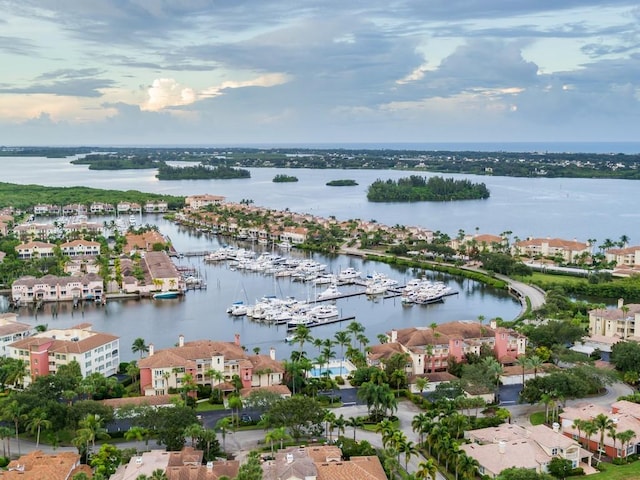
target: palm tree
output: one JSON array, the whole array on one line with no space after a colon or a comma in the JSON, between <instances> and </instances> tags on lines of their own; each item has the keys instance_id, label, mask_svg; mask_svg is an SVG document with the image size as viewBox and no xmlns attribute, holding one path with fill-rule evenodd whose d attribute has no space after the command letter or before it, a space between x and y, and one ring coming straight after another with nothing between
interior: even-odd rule
<instances>
[{"instance_id":1,"label":"palm tree","mask_svg":"<svg viewBox=\"0 0 640 480\"><path fill-rule=\"evenodd\" d=\"M525 381L525 371L530 365L529 359L525 356L521 356L517 358L516 364L522 368L522 384L524 387Z\"/></svg>"},{"instance_id":2,"label":"palm tree","mask_svg":"<svg viewBox=\"0 0 640 480\"><path fill-rule=\"evenodd\" d=\"M595 425L593 421L588 421L587 419L582 426L582 428L586 436L587 440L587 444L586 447L588 451L590 447L591 438L593 434L597 433L598 429Z\"/></svg>"},{"instance_id":3,"label":"palm tree","mask_svg":"<svg viewBox=\"0 0 640 480\"><path fill-rule=\"evenodd\" d=\"M344 348L350 343L350 339L349 334L345 331L339 331L335 333L334 337L336 341L336 344L340 346L341 350L340 354L341 358L341 374L342 372L342 368L344 360Z\"/></svg>"},{"instance_id":4,"label":"palm tree","mask_svg":"<svg viewBox=\"0 0 640 480\"><path fill-rule=\"evenodd\" d=\"M10 439L13 434L13 430L8 427L4 426L0 426L0 438L3 444L3 456L11 458Z\"/></svg>"},{"instance_id":5,"label":"palm tree","mask_svg":"<svg viewBox=\"0 0 640 480\"><path fill-rule=\"evenodd\" d=\"M625 430L617 433L618 440L620 440L624 454L624 458L626 459L628 455L628 443L636 436L636 432L633 430Z\"/></svg>"},{"instance_id":6,"label":"palm tree","mask_svg":"<svg viewBox=\"0 0 640 480\"><path fill-rule=\"evenodd\" d=\"M23 411L23 406L19 404L17 400L13 400L3 405L1 414L3 419L13 422L15 430L15 434L18 447L18 455L21 455L20 443L19 434L19 426L21 422L25 417Z\"/></svg>"},{"instance_id":7,"label":"palm tree","mask_svg":"<svg viewBox=\"0 0 640 480\"><path fill-rule=\"evenodd\" d=\"M149 478L149 480L168 480L168 478L164 470L163 470L159 468L159 469L154 470Z\"/></svg>"},{"instance_id":8,"label":"palm tree","mask_svg":"<svg viewBox=\"0 0 640 480\"><path fill-rule=\"evenodd\" d=\"M141 358L142 358L144 354L149 352L149 348L146 344L145 340L143 338L139 337L134 340L134 341L131 349L133 353L139 353L140 357Z\"/></svg>"},{"instance_id":9,"label":"palm tree","mask_svg":"<svg viewBox=\"0 0 640 480\"><path fill-rule=\"evenodd\" d=\"M232 394L228 399L228 407L233 410L235 409L236 413L235 417L235 424L239 426L239 410L243 407L243 403L242 400L238 395Z\"/></svg>"},{"instance_id":10,"label":"palm tree","mask_svg":"<svg viewBox=\"0 0 640 480\"><path fill-rule=\"evenodd\" d=\"M274 449L274 443L280 441L280 449L282 449L284 441L291 437L286 433L286 427L282 426L282 427L275 428L269 431L265 436L265 442L269 442L271 446L271 452L273 455Z\"/></svg>"},{"instance_id":11,"label":"palm tree","mask_svg":"<svg viewBox=\"0 0 640 480\"><path fill-rule=\"evenodd\" d=\"M599 455L599 460L603 459L602 458L602 454L605 449L604 440L605 436L605 432L615 427L614 421L606 415L600 412L593 420L594 425L600 433L600 438L598 451Z\"/></svg>"},{"instance_id":12,"label":"palm tree","mask_svg":"<svg viewBox=\"0 0 640 480\"><path fill-rule=\"evenodd\" d=\"M405 470L409 469L408 468L408 463L411 457L418 455L419 451L417 447L414 442L407 440L399 446L399 450L405 455Z\"/></svg>"},{"instance_id":13,"label":"palm tree","mask_svg":"<svg viewBox=\"0 0 640 480\"><path fill-rule=\"evenodd\" d=\"M425 461L419 463L418 468L415 475L417 479L422 480L426 480L430 478L432 480L436 480L438 471L436 463L433 458L430 458Z\"/></svg>"},{"instance_id":14,"label":"palm tree","mask_svg":"<svg viewBox=\"0 0 640 480\"><path fill-rule=\"evenodd\" d=\"M232 424L233 424L232 420L228 417L224 417L218 420L216 424L216 428L220 433L222 437L223 443L223 451L227 450L226 449L226 436L228 432L232 429Z\"/></svg>"},{"instance_id":15,"label":"palm tree","mask_svg":"<svg viewBox=\"0 0 640 480\"><path fill-rule=\"evenodd\" d=\"M138 426L131 426L124 434L125 440L130 441L140 441L144 440L146 445L148 445L148 441L150 433L148 429Z\"/></svg>"},{"instance_id":16,"label":"palm tree","mask_svg":"<svg viewBox=\"0 0 640 480\"><path fill-rule=\"evenodd\" d=\"M38 449L39 445L41 430L42 428L46 429L50 429L52 426L52 422L47 419L47 415L45 411L41 408L37 408L30 414L30 419L26 426L27 430L32 434L36 433L36 449Z\"/></svg>"},{"instance_id":17,"label":"palm tree","mask_svg":"<svg viewBox=\"0 0 640 480\"><path fill-rule=\"evenodd\" d=\"M477 460L465 454L461 454L458 458L457 468L459 472L464 480L474 480L476 476L476 472L479 465Z\"/></svg>"},{"instance_id":18,"label":"palm tree","mask_svg":"<svg viewBox=\"0 0 640 480\"><path fill-rule=\"evenodd\" d=\"M87 414L83 419L79 421L79 426L82 427L76 431L77 435L86 441L87 447L87 451L89 442L92 444L92 449L95 449L95 439L107 439L111 437L103 426L105 420L98 414Z\"/></svg>"},{"instance_id":19,"label":"palm tree","mask_svg":"<svg viewBox=\"0 0 640 480\"><path fill-rule=\"evenodd\" d=\"M191 439L191 447L195 447L197 439L201 436L204 429L202 425L198 423L193 423L185 427L184 432L184 436Z\"/></svg>"},{"instance_id":20,"label":"palm tree","mask_svg":"<svg viewBox=\"0 0 640 480\"><path fill-rule=\"evenodd\" d=\"M426 389L429 383L428 379L424 377L417 377L415 381L415 385L416 387L419 391L421 396Z\"/></svg>"},{"instance_id":21,"label":"palm tree","mask_svg":"<svg viewBox=\"0 0 640 480\"><path fill-rule=\"evenodd\" d=\"M534 379L537 378L537 373L539 368L543 365L543 361L540 357L536 355L532 355L528 360L529 360L529 368L532 368L534 371Z\"/></svg>"},{"instance_id":22,"label":"palm tree","mask_svg":"<svg viewBox=\"0 0 640 480\"><path fill-rule=\"evenodd\" d=\"M364 420L360 417L352 417L348 419L347 418L346 425L353 428L353 441L356 442L356 434L357 428L363 428L364 426Z\"/></svg>"}]
</instances>

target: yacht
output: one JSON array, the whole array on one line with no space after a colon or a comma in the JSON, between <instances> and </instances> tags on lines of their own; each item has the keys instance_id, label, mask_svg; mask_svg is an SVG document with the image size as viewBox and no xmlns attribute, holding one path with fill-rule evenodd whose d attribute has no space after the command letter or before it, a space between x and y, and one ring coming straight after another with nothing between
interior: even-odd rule
<instances>
[{"instance_id":1,"label":"yacht","mask_svg":"<svg viewBox=\"0 0 640 480\"><path fill-rule=\"evenodd\" d=\"M332 285L317 295L317 300L326 300L337 297L341 295L341 292L337 289L336 285Z\"/></svg>"},{"instance_id":2,"label":"yacht","mask_svg":"<svg viewBox=\"0 0 640 480\"><path fill-rule=\"evenodd\" d=\"M342 270L338 275L338 281L345 283L353 282L356 280L361 278L361 272L356 270L351 267Z\"/></svg>"}]
</instances>

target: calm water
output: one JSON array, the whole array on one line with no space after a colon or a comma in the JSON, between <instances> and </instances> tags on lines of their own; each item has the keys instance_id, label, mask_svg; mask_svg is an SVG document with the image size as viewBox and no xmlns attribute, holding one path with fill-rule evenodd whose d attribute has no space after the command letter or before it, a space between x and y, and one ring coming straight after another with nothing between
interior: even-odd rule
<instances>
[{"instance_id":1,"label":"calm water","mask_svg":"<svg viewBox=\"0 0 640 480\"><path fill-rule=\"evenodd\" d=\"M142 337L159 349L174 345L182 333L187 340L206 338L232 341L235 333L241 334L241 342L250 350L258 346L265 354L273 345L279 358L287 357L293 347L285 342L286 326L272 326L226 315L226 308L235 301L253 303L263 295L293 296L299 299L313 298L325 286L315 290L309 284L252 273L230 270L225 263L205 264L200 257L188 257L177 261L180 265L193 267L207 282L207 290L189 291L183 299L158 301L150 300L112 301L104 309L89 305L83 311L73 310L69 304L60 304L57 316L53 315L50 304L36 315L30 309L19 309L20 321L36 324L46 324L51 328L66 328L82 322L92 323L95 330L113 333L121 337L121 355L123 360L134 359L130 347L136 337ZM343 317L355 316L366 328L366 334L372 343L378 343L376 335L394 329L462 319L476 320L478 316L512 318L520 312L520 305L502 291L497 291L476 282L427 272L433 279L444 280L460 294L446 298L445 303L408 307L402 306L399 298L373 301L363 295L340 300L336 303ZM172 224L157 216L149 216L144 220L159 224L161 231L169 236L179 251L218 249L224 240L190 231ZM327 257L315 254L312 258L328 265L328 270L336 272L349 266L355 267L366 275L375 271L384 273L402 282L414 276L417 272L344 256ZM337 323L312 329L313 335L320 338L331 337L348 323ZM307 350L312 357L318 356L316 349L308 345ZM344 286L339 289L345 293L356 287ZM303 252L294 252L290 256L306 256ZM334 347L335 353L340 354L340 347Z\"/></svg>"},{"instance_id":2,"label":"calm water","mask_svg":"<svg viewBox=\"0 0 640 480\"><path fill-rule=\"evenodd\" d=\"M402 172L349 170L289 170L251 169L252 179L216 181L157 181L154 170L102 172L89 171L86 167L71 165L67 159L21 158L0 158L4 182L58 186L83 186L124 190L131 189L177 195L208 193L224 195L231 201L253 199L256 205L346 219L359 218L387 224L417 225L455 235L458 230L498 233L509 230L522 239L528 235L601 240L627 234L636 245L640 240L637 204L638 184L632 181L613 180L545 179L457 176L486 183L493 196L485 201L402 204L370 204L365 197L366 187L378 178L398 178L408 175ZM259 346L264 353L273 345L279 358L284 358L292 348L283 341L286 334L284 327L270 327L243 319L231 319L225 312L228 305L237 300L251 301L266 294L291 295L301 299L314 295L306 285L259 275L230 271L223 265L206 265L196 258L180 260L199 270L208 283L208 290L189 292L184 300L111 302L104 310L88 306L82 313L63 305L55 318L48 309L36 316L25 308L19 312L22 321L64 328L84 321L93 323L95 329L120 335L122 359L131 359L130 345L136 337L143 337L159 349L175 344L180 333L188 340L206 338L232 341L236 331L249 350ZM342 316L355 316L367 329L366 333L372 343L377 342L376 335L390 329L454 320L499 317L510 319L518 314L520 306L503 293L470 281L441 277L460 294L447 298L443 304L403 307L397 299L369 301L363 296L337 301ZM158 223L179 251L214 249L220 245L216 238L190 232L154 216L144 218L145 222ZM328 258L315 255L333 271L352 265L366 273L381 271L401 281L414 276L415 272L400 271L387 266L345 257ZM324 186L328 180L354 178L360 186L339 188ZM314 336L327 338L346 325L335 324L314 329ZM300 182L274 185L271 180L277 172L298 176ZM307 349L311 356L318 356L310 345Z\"/></svg>"}]
</instances>

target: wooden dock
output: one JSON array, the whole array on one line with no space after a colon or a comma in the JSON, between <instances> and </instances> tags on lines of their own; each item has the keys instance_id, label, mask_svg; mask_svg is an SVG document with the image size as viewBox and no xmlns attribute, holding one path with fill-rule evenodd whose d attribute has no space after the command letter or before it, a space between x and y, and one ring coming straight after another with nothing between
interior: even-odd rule
<instances>
[{"instance_id":1,"label":"wooden dock","mask_svg":"<svg viewBox=\"0 0 640 480\"><path fill-rule=\"evenodd\" d=\"M355 320L356 316L350 316L346 317L330 319L325 319L310 323L303 325L309 328L314 328L320 326L347 321ZM297 326L293 326L291 327L287 326L287 331L291 332L296 330Z\"/></svg>"}]
</instances>

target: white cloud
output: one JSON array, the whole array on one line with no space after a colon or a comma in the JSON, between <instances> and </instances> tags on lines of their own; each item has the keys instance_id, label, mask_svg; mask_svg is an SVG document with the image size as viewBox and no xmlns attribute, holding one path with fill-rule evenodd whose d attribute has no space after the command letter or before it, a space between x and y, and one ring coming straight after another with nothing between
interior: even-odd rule
<instances>
[{"instance_id":1,"label":"white cloud","mask_svg":"<svg viewBox=\"0 0 640 480\"><path fill-rule=\"evenodd\" d=\"M167 78L155 79L147 91L148 95L148 100L140 107L144 110L149 111L157 111L162 110L168 107L172 107L188 105L192 103L196 100L196 96L192 88L181 86L176 80Z\"/></svg>"}]
</instances>

